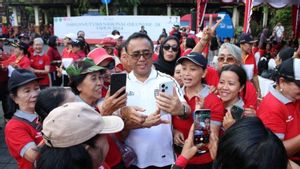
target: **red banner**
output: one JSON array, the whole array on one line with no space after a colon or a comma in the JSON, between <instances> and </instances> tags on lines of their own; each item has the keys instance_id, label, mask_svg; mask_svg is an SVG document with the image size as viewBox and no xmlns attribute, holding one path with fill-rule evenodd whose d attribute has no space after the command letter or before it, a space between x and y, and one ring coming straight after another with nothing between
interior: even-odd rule
<instances>
[{"instance_id":1,"label":"red banner","mask_svg":"<svg viewBox=\"0 0 300 169\"><path fill-rule=\"evenodd\" d=\"M245 0L245 8L244 19L243 32L248 33L250 32L250 23L252 12L253 4L253 0Z\"/></svg>"},{"instance_id":2,"label":"red banner","mask_svg":"<svg viewBox=\"0 0 300 169\"><path fill-rule=\"evenodd\" d=\"M300 37L300 4L296 5L293 5L292 8L292 18L293 26L294 38L296 39Z\"/></svg>"},{"instance_id":3,"label":"red banner","mask_svg":"<svg viewBox=\"0 0 300 169\"><path fill-rule=\"evenodd\" d=\"M196 24L197 28L196 29L196 33L200 31L200 28L203 22L204 17L205 13L208 0L197 0L197 20Z\"/></svg>"}]
</instances>

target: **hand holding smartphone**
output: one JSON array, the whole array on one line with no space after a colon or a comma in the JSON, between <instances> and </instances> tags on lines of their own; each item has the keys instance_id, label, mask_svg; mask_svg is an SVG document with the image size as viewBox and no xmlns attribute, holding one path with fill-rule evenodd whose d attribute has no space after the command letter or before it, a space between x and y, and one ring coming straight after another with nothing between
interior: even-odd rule
<instances>
[{"instance_id":1,"label":"hand holding smartphone","mask_svg":"<svg viewBox=\"0 0 300 169\"><path fill-rule=\"evenodd\" d=\"M231 109L230 108L230 112L232 116L235 120L240 120L241 119L243 115L244 109L240 108L239 106L233 105Z\"/></svg>"},{"instance_id":2,"label":"hand holding smartphone","mask_svg":"<svg viewBox=\"0 0 300 169\"><path fill-rule=\"evenodd\" d=\"M174 82L172 81L168 81L170 82L166 82L159 84L159 92L165 93L167 96L173 96L173 88ZM168 113L162 110L161 111L161 115L168 114Z\"/></svg>"},{"instance_id":3,"label":"hand holding smartphone","mask_svg":"<svg viewBox=\"0 0 300 169\"><path fill-rule=\"evenodd\" d=\"M199 109L201 110L196 110L194 113L194 145L198 145L201 144L205 145L209 143L210 129L211 111L210 109ZM202 154L207 152L208 150L209 149L205 146L203 146L198 150L198 154Z\"/></svg>"},{"instance_id":4,"label":"hand holding smartphone","mask_svg":"<svg viewBox=\"0 0 300 169\"><path fill-rule=\"evenodd\" d=\"M118 90L125 86L126 86L126 82L127 74L125 73L112 73L111 76L110 92L110 96L114 95ZM125 92L125 91L121 93L118 97L126 93Z\"/></svg>"}]
</instances>

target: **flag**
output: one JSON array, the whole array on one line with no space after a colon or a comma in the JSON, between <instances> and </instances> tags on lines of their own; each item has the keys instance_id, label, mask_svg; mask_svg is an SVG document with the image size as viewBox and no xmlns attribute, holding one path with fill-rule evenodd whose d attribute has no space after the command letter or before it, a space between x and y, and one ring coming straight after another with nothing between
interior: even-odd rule
<instances>
[{"instance_id":1,"label":"flag","mask_svg":"<svg viewBox=\"0 0 300 169\"><path fill-rule=\"evenodd\" d=\"M292 6L292 16L293 26L294 38L296 39L300 37L300 3L298 4L296 4Z\"/></svg>"},{"instance_id":2,"label":"flag","mask_svg":"<svg viewBox=\"0 0 300 169\"><path fill-rule=\"evenodd\" d=\"M245 10L244 19L243 32L248 33L250 32L250 22L252 13L253 3L254 0L245 0Z\"/></svg>"},{"instance_id":3,"label":"flag","mask_svg":"<svg viewBox=\"0 0 300 169\"><path fill-rule=\"evenodd\" d=\"M204 17L205 13L208 0L197 0L197 20L196 24L197 28L196 29L196 33L200 31L200 28L203 22Z\"/></svg>"}]
</instances>

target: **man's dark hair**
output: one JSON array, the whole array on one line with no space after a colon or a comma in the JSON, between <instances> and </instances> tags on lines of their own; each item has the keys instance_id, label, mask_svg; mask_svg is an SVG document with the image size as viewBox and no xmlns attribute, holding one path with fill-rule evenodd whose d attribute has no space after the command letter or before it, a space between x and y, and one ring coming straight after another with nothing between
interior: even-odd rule
<instances>
[{"instance_id":1,"label":"man's dark hair","mask_svg":"<svg viewBox=\"0 0 300 169\"><path fill-rule=\"evenodd\" d=\"M148 35L144 33L143 33L138 32L134 33L128 37L128 38L125 42L125 49L127 53L128 51L128 46L131 40L142 38L140 39L147 39L149 42L151 46L152 51L154 50L154 46L152 41Z\"/></svg>"}]
</instances>

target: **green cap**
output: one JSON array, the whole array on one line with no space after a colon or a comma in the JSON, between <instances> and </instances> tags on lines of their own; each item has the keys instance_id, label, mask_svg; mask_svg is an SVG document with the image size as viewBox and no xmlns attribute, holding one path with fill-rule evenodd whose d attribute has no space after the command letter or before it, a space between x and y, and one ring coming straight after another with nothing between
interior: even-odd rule
<instances>
[{"instance_id":1,"label":"green cap","mask_svg":"<svg viewBox=\"0 0 300 169\"><path fill-rule=\"evenodd\" d=\"M66 71L70 77L72 77L80 75L89 73L98 71L105 70L106 68L99 66L98 66L94 63L92 59L86 58L83 59L78 61L77 61L71 64L66 70Z\"/></svg>"}]
</instances>

